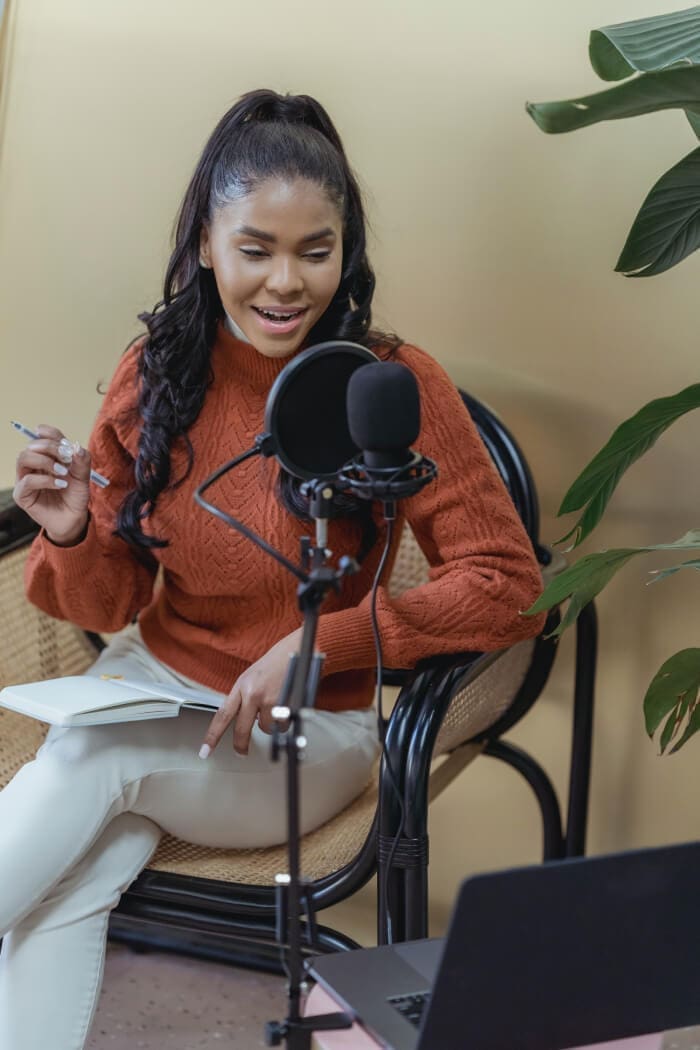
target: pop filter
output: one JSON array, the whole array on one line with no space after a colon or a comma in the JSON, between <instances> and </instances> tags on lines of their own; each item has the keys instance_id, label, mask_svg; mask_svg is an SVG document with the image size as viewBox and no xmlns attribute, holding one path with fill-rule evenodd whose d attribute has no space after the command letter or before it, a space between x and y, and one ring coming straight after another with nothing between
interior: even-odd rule
<instances>
[{"instance_id":1,"label":"pop filter","mask_svg":"<svg viewBox=\"0 0 700 1050\"><path fill-rule=\"evenodd\" d=\"M350 435L347 411L347 391L350 378L357 369L379 360L373 352L357 344L340 340L333 340L316 345L301 352L283 368L270 389L266 404L264 420L265 433L258 438L259 449L266 456L274 455L282 467L290 474L305 481L330 479L335 477L342 466L358 454L359 449Z\"/></svg>"}]
</instances>

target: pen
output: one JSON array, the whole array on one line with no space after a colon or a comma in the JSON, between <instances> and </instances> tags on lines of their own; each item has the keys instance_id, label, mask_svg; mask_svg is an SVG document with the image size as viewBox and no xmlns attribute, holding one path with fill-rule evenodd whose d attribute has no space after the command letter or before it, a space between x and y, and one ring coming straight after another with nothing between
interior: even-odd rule
<instances>
[{"instance_id":1,"label":"pen","mask_svg":"<svg viewBox=\"0 0 700 1050\"><path fill-rule=\"evenodd\" d=\"M40 435L33 431L29 428L17 421L11 419L11 424L14 429L33 440L40 439ZM110 483L108 479L95 470L90 470L90 479L101 488L107 487Z\"/></svg>"}]
</instances>

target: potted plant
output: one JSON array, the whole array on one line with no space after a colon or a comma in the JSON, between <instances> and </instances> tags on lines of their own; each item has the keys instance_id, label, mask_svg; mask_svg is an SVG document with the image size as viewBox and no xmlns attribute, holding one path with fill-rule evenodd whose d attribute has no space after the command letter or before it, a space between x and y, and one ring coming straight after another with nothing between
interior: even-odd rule
<instances>
[{"instance_id":1,"label":"potted plant","mask_svg":"<svg viewBox=\"0 0 700 1050\"><path fill-rule=\"evenodd\" d=\"M664 109L683 109L695 137L700 138L700 5L683 11L597 29L590 34L589 55L594 70L604 80L622 82L596 94L554 102L527 104L527 111L543 132L558 133L576 130L603 121L629 118ZM700 247L700 145L696 147L657 180L642 204L614 269L629 278L650 277L670 269ZM594 530L625 471L642 456L677 418L700 406L700 382L676 393L652 401L622 423L570 487L561 504L559 515L580 511L578 520L558 544L571 540L569 551L578 546ZM643 699L646 729L651 737L659 730L660 752L679 750L700 728L700 648L686 648L668 658L656 673ZM608 550L586 555L551 581L528 614L534 614L569 600L557 634L573 624L584 606L602 591L619 570L633 558L656 551L671 551L685 557L689 551L700 551L700 529L692 529L675 542ZM700 553L654 574L653 580L662 580L684 569L700 569Z\"/></svg>"}]
</instances>

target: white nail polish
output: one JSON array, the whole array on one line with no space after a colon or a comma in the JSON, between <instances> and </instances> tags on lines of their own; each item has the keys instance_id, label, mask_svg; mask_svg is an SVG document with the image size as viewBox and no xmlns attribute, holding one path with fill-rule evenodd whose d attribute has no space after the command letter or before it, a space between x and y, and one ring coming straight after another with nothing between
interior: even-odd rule
<instances>
[{"instance_id":1,"label":"white nail polish","mask_svg":"<svg viewBox=\"0 0 700 1050\"><path fill-rule=\"evenodd\" d=\"M68 482L60 478L55 478L54 483L55 487L60 488L64 488L68 486Z\"/></svg>"},{"instance_id":2,"label":"white nail polish","mask_svg":"<svg viewBox=\"0 0 700 1050\"><path fill-rule=\"evenodd\" d=\"M73 452L71 448L67 445L59 444L58 449L58 455L62 462L68 464L72 462Z\"/></svg>"},{"instance_id":3,"label":"white nail polish","mask_svg":"<svg viewBox=\"0 0 700 1050\"><path fill-rule=\"evenodd\" d=\"M199 754L200 759L207 759L211 753L211 749L209 745L205 743L201 747L198 754Z\"/></svg>"},{"instance_id":4,"label":"white nail polish","mask_svg":"<svg viewBox=\"0 0 700 1050\"><path fill-rule=\"evenodd\" d=\"M68 468L63 465L58 463L54 463L53 467L53 471L57 474L64 476L68 474Z\"/></svg>"}]
</instances>

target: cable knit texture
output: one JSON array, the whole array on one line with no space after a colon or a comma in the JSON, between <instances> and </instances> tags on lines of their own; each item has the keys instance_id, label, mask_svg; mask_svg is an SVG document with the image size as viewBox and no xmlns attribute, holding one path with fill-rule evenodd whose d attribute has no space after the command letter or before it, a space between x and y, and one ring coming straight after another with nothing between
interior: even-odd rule
<instances>
[{"instance_id":1,"label":"cable knit texture","mask_svg":"<svg viewBox=\"0 0 700 1050\"><path fill-rule=\"evenodd\" d=\"M71 548L56 547L41 533L34 542L27 565L28 598L51 615L96 631L116 632L138 615L146 645L176 671L224 693L247 667L301 623L293 577L264 552L192 501L195 488L218 466L251 446L263 427L265 402L271 385L288 360L268 359L221 327L212 351L213 384L190 434L194 452L194 469L181 485L162 493L144 531L169 539L169 546L154 552L163 574L141 563L126 543L113 535L117 508L132 486L139 425L132 410L137 398L139 343L128 349L119 363L90 438L93 467L111 479L109 488L91 490L91 518L85 539ZM438 463L439 479L400 505L430 563L430 582L393 599L379 590L378 614L386 666L410 667L429 654L502 649L538 632L543 620L521 616L541 591L540 574L529 541L505 489L451 380L431 357L411 345L401 345L393 358L409 367L418 379L421 401L421 433L415 447ZM316 645L326 656L317 706L337 710L368 706L372 701L375 657L368 595L383 543L380 507L376 510L380 537L358 574L345 580L341 592L325 600ZM275 497L276 461L255 456L221 479L206 493L209 500L250 526L298 564L300 538L313 528L289 515ZM358 552L360 526L344 521L330 522L329 543L335 558ZM173 478L180 478L186 469L184 451L173 451ZM390 567L400 534L399 519Z\"/></svg>"}]
</instances>

